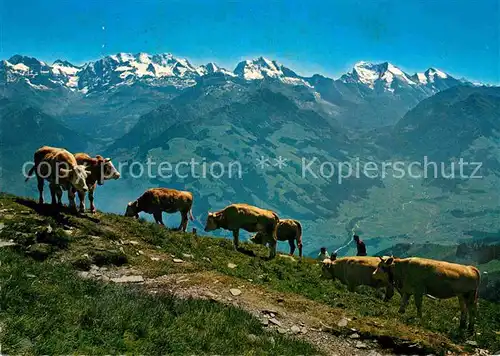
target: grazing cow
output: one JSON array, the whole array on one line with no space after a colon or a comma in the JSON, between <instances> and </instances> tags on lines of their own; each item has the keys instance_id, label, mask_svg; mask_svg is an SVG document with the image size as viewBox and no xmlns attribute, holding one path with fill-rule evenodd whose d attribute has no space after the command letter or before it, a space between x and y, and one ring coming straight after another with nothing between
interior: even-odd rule
<instances>
[{"instance_id":1,"label":"grazing cow","mask_svg":"<svg viewBox=\"0 0 500 356\"><path fill-rule=\"evenodd\" d=\"M77 191L87 191L88 187L86 183L86 178L89 173L84 165L78 165L74 156L65 149L43 146L34 153L34 165L28 173L26 181L35 173L37 177L39 194L39 205L44 203L43 195L44 179L49 180L52 201L52 205L56 205L56 195L58 204L62 206L62 190L68 190L69 208L76 210L75 196L73 188Z\"/></svg>"},{"instance_id":2,"label":"grazing cow","mask_svg":"<svg viewBox=\"0 0 500 356\"><path fill-rule=\"evenodd\" d=\"M104 159L102 156L98 155L94 158L85 153L78 153L74 155L78 164L87 166L90 172L86 178L86 182L89 189L89 195L90 209L91 213L95 213L96 210L94 204L94 194L97 184L102 185L105 180L116 179L120 179L120 173L115 168L110 158ZM85 210L85 198L86 192L82 191L78 191L78 197L80 202L79 209L82 214Z\"/></svg>"},{"instance_id":3,"label":"grazing cow","mask_svg":"<svg viewBox=\"0 0 500 356\"><path fill-rule=\"evenodd\" d=\"M328 259L323 260L322 267L322 274L324 278L334 279L338 279L342 284L347 285L349 291L354 292L355 288L360 285L366 285L377 289L380 288L385 288L384 302L390 300L394 294L394 287L389 282L376 279L373 274L377 268L379 263L379 259L375 257L357 256L353 256L351 257L345 257L334 260Z\"/></svg>"},{"instance_id":4,"label":"grazing cow","mask_svg":"<svg viewBox=\"0 0 500 356\"><path fill-rule=\"evenodd\" d=\"M296 241L299 251L299 258L302 258L302 227L299 221L291 219L284 219L279 221L277 231L277 241L288 241L290 246L290 256L293 256L296 247L295 243ZM260 232L259 232L250 239L253 243L265 245L271 241L266 237L270 236Z\"/></svg>"},{"instance_id":5,"label":"grazing cow","mask_svg":"<svg viewBox=\"0 0 500 356\"><path fill-rule=\"evenodd\" d=\"M144 212L152 214L157 224L164 225L162 218L162 212L171 213L180 212L182 220L178 229L185 232L188 224L188 214L190 221L194 220L192 213L193 196L191 192L174 190L175 189L161 188L152 188L143 193L135 202L129 202L124 216L134 217L139 218L139 212Z\"/></svg>"},{"instance_id":6,"label":"grazing cow","mask_svg":"<svg viewBox=\"0 0 500 356\"><path fill-rule=\"evenodd\" d=\"M460 329L465 328L468 314L469 318L469 330L473 330L477 308L478 290L480 283L480 271L475 267L440 261L415 257L402 259L391 257L381 258L374 274L375 277L393 284L402 295L399 312L404 313L411 295L413 295L418 317L422 318L422 310L421 310L423 295L428 294L436 298L443 299L458 297L461 309Z\"/></svg>"},{"instance_id":7,"label":"grazing cow","mask_svg":"<svg viewBox=\"0 0 500 356\"><path fill-rule=\"evenodd\" d=\"M222 210L214 213L209 212L205 228L206 232L222 228L233 232L233 240L235 249L238 249L239 243L239 229L243 229L249 232L261 232L268 236L268 242L270 246L270 260L276 256L277 230L279 219L278 215L274 212L245 204L233 204L226 207Z\"/></svg>"}]
</instances>

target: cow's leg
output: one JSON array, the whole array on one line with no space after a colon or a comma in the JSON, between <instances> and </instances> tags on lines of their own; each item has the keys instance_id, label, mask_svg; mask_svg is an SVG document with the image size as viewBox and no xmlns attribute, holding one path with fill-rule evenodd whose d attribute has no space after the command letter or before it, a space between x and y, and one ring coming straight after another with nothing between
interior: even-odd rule
<instances>
[{"instance_id":1,"label":"cow's leg","mask_svg":"<svg viewBox=\"0 0 500 356\"><path fill-rule=\"evenodd\" d=\"M467 309L466 300L464 295L458 295L458 299L461 312L459 328L461 329L465 329L467 320Z\"/></svg>"},{"instance_id":2,"label":"cow's leg","mask_svg":"<svg viewBox=\"0 0 500 356\"><path fill-rule=\"evenodd\" d=\"M294 252L296 248L295 243L295 239L293 238L291 239L289 239L290 251L290 256L293 256L294 254Z\"/></svg>"},{"instance_id":3,"label":"cow's leg","mask_svg":"<svg viewBox=\"0 0 500 356\"><path fill-rule=\"evenodd\" d=\"M423 293L415 293L414 296L414 302L417 310L417 314L418 318L422 319L422 309Z\"/></svg>"},{"instance_id":4,"label":"cow's leg","mask_svg":"<svg viewBox=\"0 0 500 356\"><path fill-rule=\"evenodd\" d=\"M51 195L51 202L53 206L57 205L56 197L57 187L55 183L51 182L49 186Z\"/></svg>"},{"instance_id":5,"label":"cow's leg","mask_svg":"<svg viewBox=\"0 0 500 356\"><path fill-rule=\"evenodd\" d=\"M473 292L469 292L466 296L466 303L467 309L469 316L469 320L468 329L471 333L474 329L475 322L477 311L477 305L476 294L474 290Z\"/></svg>"},{"instance_id":6,"label":"cow's leg","mask_svg":"<svg viewBox=\"0 0 500 356\"><path fill-rule=\"evenodd\" d=\"M96 213L96 209L94 203L94 199L95 183L93 187L89 187L89 197L90 207L90 211L92 214Z\"/></svg>"},{"instance_id":7,"label":"cow's leg","mask_svg":"<svg viewBox=\"0 0 500 356\"><path fill-rule=\"evenodd\" d=\"M157 211L153 213L153 217L154 217L156 223L162 225L164 225L162 218L162 213L161 211Z\"/></svg>"},{"instance_id":8,"label":"cow's leg","mask_svg":"<svg viewBox=\"0 0 500 356\"><path fill-rule=\"evenodd\" d=\"M75 192L73 189L69 188L68 191L68 197L69 205L69 209L74 212L77 212L77 210L75 198Z\"/></svg>"},{"instance_id":9,"label":"cow's leg","mask_svg":"<svg viewBox=\"0 0 500 356\"><path fill-rule=\"evenodd\" d=\"M81 191L77 191L77 193L79 201L79 211L82 213L86 212L85 211L85 192Z\"/></svg>"},{"instance_id":10,"label":"cow's leg","mask_svg":"<svg viewBox=\"0 0 500 356\"><path fill-rule=\"evenodd\" d=\"M393 296L394 294L394 287L391 285L390 285L386 287L384 301L385 302L389 301Z\"/></svg>"},{"instance_id":11,"label":"cow's leg","mask_svg":"<svg viewBox=\"0 0 500 356\"><path fill-rule=\"evenodd\" d=\"M299 255L299 259L302 259L303 254L302 250L303 252L303 246L301 242L298 242Z\"/></svg>"},{"instance_id":12,"label":"cow's leg","mask_svg":"<svg viewBox=\"0 0 500 356\"><path fill-rule=\"evenodd\" d=\"M44 179L38 176L37 177L37 185L39 192L39 204L43 204L44 202L43 193L44 183Z\"/></svg>"},{"instance_id":13,"label":"cow's leg","mask_svg":"<svg viewBox=\"0 0 500 356\"><path fill-rule=\"evenodd\" d=\"M403 293L401 297L401 301L399 311L401 314L405 313L406 308L408 304L409 300L411 296L411 294L404 292Z\"/></svg>"},{"instance_id":14,"label":"cow's leg","mask_svg":"<svg viewBox=\"0 0 500 356\"><path fill-rule=\"evenodd\" d=\"M179 230L185 232L187 230L188 220L188 213L187 211L185 212L181 212L181 222L179 228Z\"/></svg>"},{"instance_id":15,"label":"cow's leg","mask_svg":"<svg viewBox=\"0 0 500 356\"><path fill-rule=\"evenodd\" d=\"M233 230L233 244L235 249L238 249L239 247L239 229L235 229L237 230Z\"/></svg>"},{"instance_id":16,"label":"cow's leg","mask_svg":"<svg viewBox=\"0 0 500 356\"><path fill-rule=\"evenodd\" d=\"M61 187L59 186L57 186L56 189L57 202L59 206L60 206L64 205L62 203L62 198L63 192Z\"/></svg>"}]
</instances>

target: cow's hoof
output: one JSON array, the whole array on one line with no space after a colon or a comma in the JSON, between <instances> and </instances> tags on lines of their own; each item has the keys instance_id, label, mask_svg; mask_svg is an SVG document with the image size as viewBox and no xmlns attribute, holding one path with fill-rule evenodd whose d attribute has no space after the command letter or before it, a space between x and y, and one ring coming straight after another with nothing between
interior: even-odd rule
<instances>
[{"instance_id":1,"label":"cow's hoof","mask_svg":"<svg viewBox=\"0 0 500 356\"><path fill-rule=\"evenodd\" d=\"M96 214L96 209L93 209L91 210L90 211L91 214Z\"/></svg>"}]
</instances>

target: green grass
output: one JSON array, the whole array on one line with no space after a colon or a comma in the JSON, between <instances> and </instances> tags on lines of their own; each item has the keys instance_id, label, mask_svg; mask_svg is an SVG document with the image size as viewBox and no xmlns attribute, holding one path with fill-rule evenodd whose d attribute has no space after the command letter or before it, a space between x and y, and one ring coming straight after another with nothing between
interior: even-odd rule
<instances>
[{"instance_id":1,"label":"green grass","mask_svg":"<svg viewBox=\"0 0 500 356\"><path fill-rule=\"evenodd\" d=\"M47 262L40 263L22 258L18 253L3 249L0 253L2 264L0 275L2 286L0 294L0 318L2 322L2 333L0 340L2 351L8 354L114 354L121 353L138 354L226 354L231 353L248 355L319 354L310 344L278 335L271 335L263 330L258 320L242 310L208 301L196 300L182 300L169 296L152 296L128 286L112 285L79 279L69 266ZM248 339L247 334L256 334L257 340Z\"/></svg>"},{"instance_id":2,"label":"green grass","mask_svg":"<svg viewBox=\"0 0 500 356\"><path fill-rule=\"evenodd\" d=\"M30 240L31 233L49 224L60 228L65 224L75 227L76 233L70 237L62 237L64 243L54 244L48 260L41 265L62 260L73 263L73 268L86 268L89 264L81 263L83 254L92 257L100 253L96 246L112 255L118 251L117 241L133 240L139 242L140 246L122 245L128 264L134 267L140 267L145 276L151 277L180 272L216 271L222 274L238 278L272 291L295 294L337 309L354 319L353 323L363 334L388 335L422 345L439 353L446 349L446 342L452 342L467 348L466 340L475 340L479 346L494 352L500 350L500 305L482 300L479 303L479 315L476 327L477 334L467 337L458 332L459 305L457 299L437 300L425 299L423 305L424 321L417 320L413 301L404 315L398 314L399 294L385 304L372 289L360 287L356 293L350 293L340 283L321 279L320 268L315 261L306 258L301 264L278 257L271 261L267 261L268 250L260 245L242 244L247 253L235 252L231 240L218 238L198 236L188 233L173 232L155 224L112 214L100 214L96 217L79 217L63 214L56 216L24 215L20 214L13 218L0 220L6 224L0 238L12 238L22 243L23 239ZM146 256L136 254L137 249L147 249L181 257L183 253L194 255L194 259L185 259L190 263L174 264L170 258L160 261L152 261ZM16 211L29 210L30 201L21 200L18 205L12 196L0 196L1 205ZM95 298L105 298L105 291L111 291L110 302L122 295L129 297L131 292L110 286L101 286ZM146 296L140 314L148 315L148 308L153 307L145 300L157 300ZM71 303L83 303L82 293L78 291L73 294ZM105 333L107 329L116 327L107 324L95 337ZM209 351L227 353L226 344L219 349ZM144 341L142 335L135 334L139 345ZM236 264L238 268L232 269L227 267L228 261ZM89 235L100 236L99 240L91 239ZM93 285L91 282L75 282L84 285ZM73 330L77 335L81 325ZM337 321L332 318L331 323L335 326ZM116 350L104 347L98 350ZM64 232L56 230L61 237ZM104 264L113 262L104 259ZM238 326L233 333L238 334ZM207 262L203 257L211 258ZM57 293L68 293L62 290ZM33 263L31 268L38 266ZM14 236L13 231L19 234ZM64 267L67 272L69 267Z\"/></svg>"}]
</instances>

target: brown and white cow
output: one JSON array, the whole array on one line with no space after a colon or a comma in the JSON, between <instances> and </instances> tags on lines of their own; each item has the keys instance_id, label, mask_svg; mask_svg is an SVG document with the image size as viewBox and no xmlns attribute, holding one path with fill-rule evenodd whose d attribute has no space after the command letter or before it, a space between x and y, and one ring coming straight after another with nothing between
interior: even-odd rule
<instances>
[{"instance_id":1,"label":"brown and white cow","mask_svg":"<svg viewBox=\"0 0 500 356\"><path fill-rule=\"evenodd\" d=\"M217 212L210 213L209 211L205 228L206 232L215 230L221 228L232 231L234 246L238 250L239 242L239 229L243 229L249 232L260 232L267 236L270 248L270 260L276 256L277 234L279 219L278 215L272 211L245 204L232 204Z\"/></svg>"},{"instance_id":2,"label":"brown and white cow","mask_svg":"<svg viewBox=\"0 0 500 356\"><path fill-rule=\"evenodd\" d=\"M293 256L296 248L296 242L299 250L299 258L302 258L302 227L299 221L291 219L283 219L279 221L277 231L277 241L288 241L290 248L290 256ZM252 242L258 244L266 245L268 243L273 242L269 239L269 235L265 234L261 232L259 232L249 239Z\"/></svg>"},{"instance_id":3,"label":"brown and white cow","mask_svg":"<svg viewBox=\"0 0 500 356\"><path fill-rule=\"evenodd\" d=\"M110 158L104 158L98 154L94 159L85 153L76 153L75 156L78 164L87 166L87 170L90 172L87 177L86 181L89 191L90 212L95 214L94 194L97 184L102 185L105 180L118 179L120 178L120 174L113 165ZM78 197L80 202L79 209L82 214L85 210L85 199L86 191L78 191Z\"/></svg>"},{"instance_id":4,"label":"brown and white cow","mask_svg":"<svg viewBox=\"0 0 500 356\"><path fill-rule=\"evenodd\" d=\"M194 220L192 213L193 196L191 192L174 190L175 189L163 188L152 188L143 193L135 202L129 202L126 209L125 216L134 217L139 218L139 212L144 212L152 214L157 224L164 225L162 218L162 212L171 213L180 212L182 220L178 230L186 231L188 222L188 214L190 221Z\"/></svg>"},{"instance_id":5,"label":"brown and white cow","mask_svg":"<svg viewBox=\"0 0 500 356\"><path fill-rule=\"evenodd\" d=\"M375 278L391 283L402 295L399 312L404 313L410 298L413 294L418 317L422 318L422 301L424 294L428 294L436 298L443 299L458 297L461 310L460 328L465 328L468 314L469 318L469 329L473 331L477 308L478 291L480 283L480 271L475 267L435 260L414 257L408 258L380 257L380 261L374 274Z\"/></svg>"},{"instance_id":6,"label":"brown and white cow","mask_svg":"<svg viewBox=\"0 0 500 356\"><path fill-rule=\"evenodd\" d=\"M67 189L68 193L69 207L76 210L74 189L77 191L87 191L88 187L86 183L86 178L89 173L84 165L78 165L74 155L64 149L47 146L43 146L34 153L34 165L28 173L26 181L35 173L37 177L39 194L39 204L44 204L43 194L44 180L49 181L52 201L53 205L57 204L62 205L62 191Z\"/></svg>"},{"instance_id":7,"label":"brown and white cow","mask_svg":"<svg viewBox=\"0 0 500 356\"><path fill-rule=\"evenodd\" d=\"M394 286L387 281L384 281L374 278L374 273L377 268L379 263L379 259L375 257L359 256L352 256L350 257L345 257L334 260L328 259L323 260L322 265L322 274L324 278L333 279L333 280L337 279L343 284L347 286L349 291L354 292L357 286L364 285L372 287L377 289L381 288L385 288L385 294L384 301L390 300L394 294Z\"/></svg>"}]
</instances>

